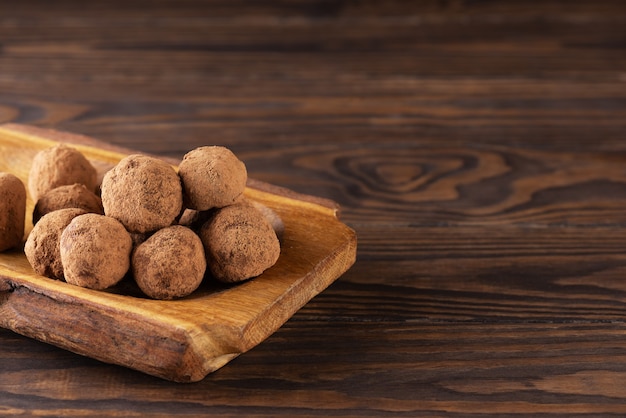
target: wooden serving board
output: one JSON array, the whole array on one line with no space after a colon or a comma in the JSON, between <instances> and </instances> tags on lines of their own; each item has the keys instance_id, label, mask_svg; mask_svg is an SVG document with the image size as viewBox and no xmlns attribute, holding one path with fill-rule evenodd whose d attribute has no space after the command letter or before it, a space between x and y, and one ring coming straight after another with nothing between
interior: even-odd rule
<instances>
[{"instance_id":1,"label":"wooden serving board","mask_svg":"<svg viewBox=\"0 0 626 418\"><path fill-rule=\"evenodd\" d=\"M36 275L20 249L0 254L0 326L53 345L106 362L124 366L166 379L179 382L195 382L261 342L288 320L294 313L346 271L356 260L356 236L354 231L337 219L338 206L330 201L302 195L250 179L246 192L247 196L268 206L280 215L285 225L279 261L260 276L237 285L220 285L207 280L192 296L176 301L155 301L141 296L129 278L109 291L98 291L82 288ZM101 175L128 153L87 137L16 124L0 125L0 171L11 172L26 182L32 159L38 151L55 145L56 141L74 144L97 168ZM34 205L29 198L25 236L33 229L29 219Z\"/></svg>"}]
</instances>

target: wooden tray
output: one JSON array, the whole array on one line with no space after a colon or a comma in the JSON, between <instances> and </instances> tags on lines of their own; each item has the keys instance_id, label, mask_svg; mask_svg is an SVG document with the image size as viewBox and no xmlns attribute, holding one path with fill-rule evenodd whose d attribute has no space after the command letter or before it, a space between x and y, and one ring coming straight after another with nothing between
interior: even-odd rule
<instances>
[{"instance_id":1,"label":"wooden tray","mask_svg":"<svg viewBox=\"0 0 626 418\"><path fill-rule=\"evenodd\" d=\"M110 291L97 291L85 289L36 275L20 250L0 253L0 326L53 345L106 362L124 366L179 383L197 381L263 341L312 298L327 287L354 263L356 254L356 234L337 219L337 205L330 201L302 195L250 179L245 195L274 209L282 218L285 225L280 257L277 264L257 278L232 286L204 283L198 291L186 298L174 301L156 301L142 297L129 279ZM128 153L83 136L21 125L0 124L0 171L12 172L26 182L32 159L38 151L54 145L56 141L72 143L96 166L101 175ZM28 200L26 234L30 231L33 202Z\"/></svg>"}]
</instances>

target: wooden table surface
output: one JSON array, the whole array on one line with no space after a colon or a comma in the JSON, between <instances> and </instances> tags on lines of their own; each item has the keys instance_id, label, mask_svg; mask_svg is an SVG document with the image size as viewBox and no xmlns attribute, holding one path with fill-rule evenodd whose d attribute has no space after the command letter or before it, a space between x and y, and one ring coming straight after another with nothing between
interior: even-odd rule
<instances>
[{"instance_id":1,"label":"wooden table surface","mask_svg":"<svg viewBox=\"0 0 626 418\"><path fill-rule=\"evenodd\" d=\"M184 0L84 2L84 0L0 2L0 122L17 122L85 134L124 147L179 158L189 149L206 144L225 144L246 162L251 177L340 203L343 222L355 229L359 238L357 264L265 341L197 384L176 384L68 352L0 329L0 416L244 416L249 417L490 416L624 416L626 409L626 6L623 1L349 1L307 0L258 2Z\"/></svg>"}]
</instances>

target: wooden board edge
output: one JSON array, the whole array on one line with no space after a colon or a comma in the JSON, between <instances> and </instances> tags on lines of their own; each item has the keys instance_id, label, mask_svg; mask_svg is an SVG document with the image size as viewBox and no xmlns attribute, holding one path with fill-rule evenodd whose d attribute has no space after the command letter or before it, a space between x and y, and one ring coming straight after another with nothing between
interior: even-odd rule
<instances>
[{"instance_id":1,"label":"wooden board edge","mask_svg":"<svg viewBox=\"0 0 626 418\"><path fill-rule=\"evenodd\" d=\"M285 293L263 312L253 321L247 324L246 329L242 330L243 341L250 341L250 346L244 348L244 352L257 345L288 321L296 312L331 285L354 265L356 261L357 247L357 237L355 231L344 225L345 229L345 239L339 246L331 251L316 267L303 277L290 289L289 293ZM284 301L298 293L301 288L306 287L310 285L311 292L299 301L298 305L292 308L294 312L289 315L287 310L283 309ZM263 315L279 318L274 329L265 331L264 335L255 335L258 322L263 322Z\"/></svg>"},{"instance_id":2,"label":"wooden board edge","mask_svg":"<svg viewBox=\"0 0 626 418\"><path fill-rule=\"evenodd\" d=\"M190 338L190 357L194 358L193 363L202 367L196 367L178 370L176 375L162 376L169 380L180 382L197 382L226 364L234 358L254 348L268 338L281 327L297 312L305 305L331 285L353 265L356 261L357 240L356 233L350 228L346 226L346 240L326 257L321 264L325 267L332 266L332 269L325 269L320 265L300 280L285 294L234 335L240 335L239 342L234 341L221 347L221 356L206 356L206 351L198 344L198 339ZM315 281L310 293L300 299L298 304L285 310L285 301ZM260 324L272 324L271 328L258 325ZM265 320L269 315L275 319L271 321ZM246 340L245 346L240 344ZM232 347L229 351L228 347Z\"/></svg>"},{"instance_id":3,"label":"wooden board edge","mask_svg":"<svg viewBox=\"0 0 626 418\"><path fill-rule=\"evenodd\" d=\"M22 335L88 357L110 364L115 364L168 380L187 381L192 378L192 373L181 364L182 353L188 350L189 341L183 327L179 329L164 329L160 321L146 321L144 316L128 315L124 317L125 324L129 321L136 322L137 326L122 326L112 309L100 309L88 310L88 319L76 320L84 311L84 306L55 298L44 292L39 292L27 286L14 285L12 289L0 294L2 318L0 318L0 326ZM149 330L150 340L145 342L134 333L138 330ZM101 337L96 340L83 337L97 334ZM62 319L65 326L59 326ZM153 361L158 356L159 362Z\"/></svg>"}]
</instances>

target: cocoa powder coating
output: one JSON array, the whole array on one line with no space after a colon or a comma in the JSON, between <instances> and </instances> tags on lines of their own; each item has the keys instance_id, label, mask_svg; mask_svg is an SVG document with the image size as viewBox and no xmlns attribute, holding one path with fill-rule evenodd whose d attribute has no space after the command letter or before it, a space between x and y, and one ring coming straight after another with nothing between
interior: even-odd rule
<instances>
[{"instance_id":1,"label":"cocoa powder coating","mask_svg":"<svg viewBox=\"0 0 626 418\"><path fill-rule=\"evenodd\" d=\"M56 210L68 208L79 208L84 210L89 213L104 214L101 198L82 184L77 183L72 185L66 185L58 187L47 192L37 201L33 213L33 224L36 224L41 217L46 214Z\"/></svg>"},{"instance_id":2,"label":"cocoa powder coating","mask_svg":"<svg viewBox=\"0 0 626 418\"><path fill-rule=\"evenodd\" d=\"M76 208L67 208L58 210L44 215L33 228L28 237L24 249L26 257L35 272L40 275L59 280L64 280L63 267L61 259L60 248L59 243L62 232L75 217L86 214L84 210Z\"/></svg>"},{"instance_id":3,"label":"cocoa powder coating","mask_svg":"<svg viewBox=\"0 0 626 418\"><path fill-rule=\"evenodd\" d=\"M219 146L205 146L194 149L185 155L179 166L179 175L182 180L185 204L187 208L203 211L213 208L219 208L235 203L244 191L247 179L246 165L234 155L229 149Z\"/></svg>"},{"instance_id":4,"label":"cocoa powder coating","mask_svg":"<svg viewBox=\"0 0 626 418\"><path fill-rule=\"evenodd\" d=\"M171 225L182 210L182 188L180 180L174 168L165 162L151 157L140 155L130 155L119 162L115 167L105 174L101 187L101 196L105 214L118 220L131 232L143 233L154 231Z\"/></svg>"},{"instance_id":5,"label":"cocoa powder coating","mask_svg":"<svg viewBox=\"0 0 626 418\"><path fill-rule=\"evenodd\" d=\"M119 221L111 217L95 214L86 214L74 218L62 233L60 241L60 252L65 278L68 283L87 288L100 290L108 288L118 283L130 268L130 257L132 246L132 241L130 235Z\"/></svg>"},{"instance_id":6,"label":"cocoa powder coating","mask_svg":"<svg viewBox=\"0 0 626 418\"><path fill-rule=\"evenodd\" d=\"M76 149L63 144L59 144L55 146L41 151L36 154L33 160L29 174L28 183L28 189L32 198L36 202L44 194L48 191L64 185L69 185L77 183L85 185L88 190L95 192L97 185L97 174L96 170L90 162Z\"/></svg>"},{"instance_id":7,"label":"cocoa powder coating","mask_svg":"<svg viewBox=\"0 0 626 418\"><path fill-rule=\"evenodd\" d=\"M26 201L26 190L24 185L20 179L14 175L9 173L0 173L0 251L4 251L13 248L18 247L22 242L24 236Z\"/></svg>"},{"instance_id":8,"label":"cocoa powder coating","mask_svg":"<svg viewBox=\"0 0 626 418\"><path fill-rule=\"evenodd\" d=\"M244 202L218 209L209 221L201 227L199 234L205 249L207 260L207 265L211 273L217 280L225 282L239 282L257 276L277 262L280 252L280 244L270 222L256 209L251 205Z\"/></svg>"},{"instance_id":9,"label":"cocoa powder coating","mask_svg":"<svg viewBox=\"0 0 626 418\"><path fill-rule=\"evenodd\" d=\"M171 299L184 297L195 291L202 282L206 269L206 261L202 242L198 236L187 227L176 225L159 230L136 248L132 257L132 269L135 280L141 290L148 296L155 299Z\"/></svg>"}]
</instances>

